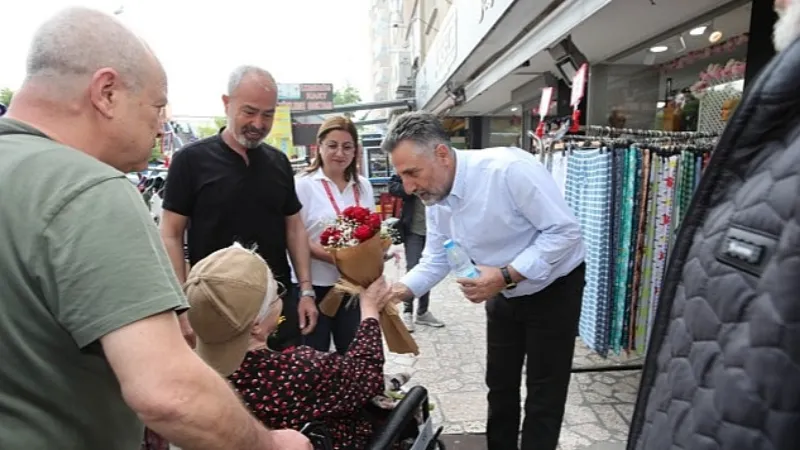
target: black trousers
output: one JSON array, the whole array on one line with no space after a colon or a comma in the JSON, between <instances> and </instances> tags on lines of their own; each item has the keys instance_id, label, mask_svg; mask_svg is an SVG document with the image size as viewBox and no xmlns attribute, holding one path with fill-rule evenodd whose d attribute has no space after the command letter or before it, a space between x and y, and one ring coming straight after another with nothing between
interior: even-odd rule
<instances>
[{"instance_id":1,"label":"black trousers","mask_svg":"<svg viewBox=\"0 0 800 450\"><path fill-rule=\"evenodd\" d=\"M356 303L348 307L351 297L345 296L339 308L334 317L329 317L319 312L318 321L314 330L308 335L301 337L301 343L317 350L326 352L330 351L331 339L332 336L337 353L344 355L357 334L361 320L360 306ZM314 286L318 306L332 287L328 286Z\"/></svg>"},{"instance_id":2,"label":"black trousers","mask_svg":"<svg viewBox=\"0 0 800 450\"><path fill-rule=\"evenodd\" d=\"M405 241L404 246L406 261L407 271L409 271L418 264L426 243L426 236L413 233L409 231L405 236ZM429 293L426 293L419 297L417 311L417 315L423 315L428 311L429 305ZM413 313L413 306L414 298L404 302L404 313Z\"/></svg>"},{"instance_id":3,"label":"black trousers","mask_svg":"<svg viewBox=\"0 0 800 450\"><path fill-rule=\"evenodd\" d=\"M489 389L487 434L488 448L492 450L505 450L518 449L520 417L520 390L523 361L527 355L526 380L527 394L522 435L522 450L555 450L558 443L570 379L574 347L581 307L584 284L585 264L581 265L569 274L557 280L545 289L535 294L511 298L500 295L487 301L487 361L486 382Z\"/></svg>"}]
</instances>

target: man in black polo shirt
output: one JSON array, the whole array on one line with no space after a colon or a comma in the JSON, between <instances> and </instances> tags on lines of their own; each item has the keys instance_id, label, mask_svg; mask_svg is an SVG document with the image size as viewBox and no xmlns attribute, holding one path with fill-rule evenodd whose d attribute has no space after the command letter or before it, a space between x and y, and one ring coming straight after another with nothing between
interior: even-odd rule
<instances>
[{"instance_id":1,"label":"man in black polo shirt","mask_svg":"<svg viewBox=\"0 0 800 450\"><path fill-rule=\"evenodd\" d=\"M296 195L293 170L286 155L262 142L271 130L277 99L277 85L269 73L257 67L243 66L236 69L230 77L227 95L222 96L227 118L227 126L216 135L187 145L174 155L168 173L163 205L164 210L161 223L162 237L181 283L187 278L184 250L184 233L188 236L189 263L193 265L211 253L229 246L235 241L247 246L255 246L258 252L268 263L277 281L287 288L283 314L287 318L274 345L278 347L297 345L300 335L310 333L316 324L318 314L310 277L310 254L308 238L299 213L302 207ZM300 292L292 288L287 250L291 257L300 283Z\"/></svg>"}]
</instances>

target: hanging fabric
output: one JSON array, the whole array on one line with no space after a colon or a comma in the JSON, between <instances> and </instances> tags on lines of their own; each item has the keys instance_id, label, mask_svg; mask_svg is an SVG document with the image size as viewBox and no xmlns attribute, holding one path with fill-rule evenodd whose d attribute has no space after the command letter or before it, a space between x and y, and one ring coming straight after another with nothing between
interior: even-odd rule
<instances>
[{"instance_id":1,"label":"hanging fabric","mask_svg":"<svg viewBox=\"0 0 800 450\"><path fill-rule=\"evenodd\" d=\"M665 268L678 230L700 178L716 137L708 134L678 132L670 133L646 130L616 130L602 127L599 136L579 136L565 137L559 145L545 144L539 157L557 182L580 224L586 249L586 283L579 326L579 335L586 345L601 356L625 352L643 354L646 350L656 311Z\"/></svg>"},{"instance_id":2,"label":"hanging fabric","mask_svg":"<svg viewBox=\"0 0 800 450\"><path fill-rule=\"evenodd\" d=\"M603 148L573 152L567 165L566 200L578 217L586 246L586 283L583 295L583 303L579 325L579 334L588 345L602 355L606 354L608 347L608 336L606 331L610 312L608 305L608 273L611 262L608 250L611 231L611 220L610 207L612 154Z\"/></svg>"}]
</instances>

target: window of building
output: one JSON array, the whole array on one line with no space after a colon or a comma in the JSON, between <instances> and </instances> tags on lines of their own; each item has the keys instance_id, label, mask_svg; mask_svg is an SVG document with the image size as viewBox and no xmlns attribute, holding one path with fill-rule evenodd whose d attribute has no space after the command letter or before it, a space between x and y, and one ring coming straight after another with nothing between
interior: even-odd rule
<instances>
[{"instance_id":1,"label":"window of building","mask_svg":"<svg viewBox=\"0 0 800 450\"><path fill-rule=\"evenodd\" d=\"M520 134L522 129L521 116L516 115L514 116L492 117L489 120L489 147L519 146L520 140Z\"/></svg>"}]
</instances>

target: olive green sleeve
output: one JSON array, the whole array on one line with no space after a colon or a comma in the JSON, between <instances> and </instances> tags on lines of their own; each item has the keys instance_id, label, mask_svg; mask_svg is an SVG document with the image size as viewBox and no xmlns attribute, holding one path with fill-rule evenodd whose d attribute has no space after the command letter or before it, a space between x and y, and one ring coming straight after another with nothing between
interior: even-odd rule
<instances>
[{"instance_id":1,"label":"olive green sleeve","mask_svg":"<svg viewBox=\"0 0 800 450\"><path fill-rule=\"evenodd\" d=\"M138 192L124 177L105 180L86 189L70 199L52 219L44 231L43 244L49 254L48 260L50 289L55 295L50 306L55 317L72 336L79 347L83 348L110 332L147 317L170 310L178 311L188 307L159 235L158 230Z\"/></svg>"}]
</instances>

